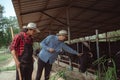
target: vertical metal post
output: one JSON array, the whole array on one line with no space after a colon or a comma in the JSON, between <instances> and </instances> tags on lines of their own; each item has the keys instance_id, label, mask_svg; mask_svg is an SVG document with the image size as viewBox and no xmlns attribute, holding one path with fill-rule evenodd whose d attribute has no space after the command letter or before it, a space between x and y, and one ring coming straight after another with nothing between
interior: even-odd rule
<instances>
[{"instance_id":1,"label":"vertical metal post","mask_svg":"<svg viewBox=\"0 0 120 80\"><path fill-rule=\"evenodd\" d=\"M83 54L83 43L81 43L82 49L81 48Z\"/></svg>"},{"instance_id":2,"label":"vertical metal post","mask_svg":"<svg viewBox=\"0 0 120 80\"><path fill-rule=\"evenodd\" d=\"M90 45L89 49L91 50L91 41L89 36L89 47Z\"/></svg>"},{"instance_id":3,"label":"vertical metal post","mask_svg":"<svg viewBox=\"0 0 120 80\"><path fill-rule=\"evenodd\" d=\"M66 7L66 11L67 19L67 23L68 27L67 25L68 29L68 40L69 44L71 44L70 37L71 37L70 32L70 21L69 16L70 18L69 11L69 7ZM73 70L72 63L71 59L69 57L69 69L72 70Z\"/></svg>"},{"instance_id":4,"label":"vertical metal post","mask_svg":"<svg viewBox=\"0 0 120 80\"><path fill-rule=\"evenodd\" d=\"M79 42L77 42L77 52L79 52Z\"/></svg>"},{"instance_id":5,"label":"vertical metal post","mask_svg":"<svg viewBox=\"0 0 120 80\"><path fill-rule=\"evenodd\" d=\"M106 31L105 36L106 42L108 42L108 36Z\"/></svg>"},{"instance_id":6,"label":"vertical metal post","mask_svg":"<svg viewBox=\"0 0 120 80\"><path fill-rule=\"evenodd\" d=\"M51 32L49 29L49 34L50 36Z\"/></svg>"},{"instance_id":7,"label":"vertical metal post","mask_svg":"<svg viewBox=\"0 0 120 80\"><path fill-rule=\"evenodd\" d=\"M77 44L77 52L79 52L79 42L77 42L76 46ZM78 70L80 66L79 61L78 59Z\"/></svg>"},{"instance_id":8,"label":"vertical metal post","mask_svg":"<svg viewBox=\"0 0 120 80\"><path fill-rule=\"evenodd\" d=\"M108 32L106 32L106 41L108 44L108 50L109 56L111 59L111 48L110 43L110 39L108 35Z\"/></svg>"},{"instance_id":9,"label":"vertical metal post","mask_svg":"<svg viewBox=\"0 0 120 80\"><path fill-rule=\"evenodd\" d=\"M82 42L81 46L82 44L82 54L84 51L84 46ZM83 38L83 42L87 39Z\"/></svg>"},{"instance_id":10,"label":"vertical metal post","mask_svg":"<svg viewBox=\"0 0 120 80\"><path fill-rule=\"evenodd\" d=\"M51 28L53 25L51 23L49 26L49 35L53 34L52 33Z\"/></svg>"},{"instance_id":11,"label":"vertical metal post","mask_svg":"<svg viewBox=\"0 0 120 80\"><path fill-rule=\"evenodd\" d=\"M100 57L99 52L99 37L98 30L96 30L96 43L97 55L97 59L101 58ZM99 59L98 61L98 79L101 80L100 77L101 79L100 74L100 68Z\"/></svg>"}]
</instances>

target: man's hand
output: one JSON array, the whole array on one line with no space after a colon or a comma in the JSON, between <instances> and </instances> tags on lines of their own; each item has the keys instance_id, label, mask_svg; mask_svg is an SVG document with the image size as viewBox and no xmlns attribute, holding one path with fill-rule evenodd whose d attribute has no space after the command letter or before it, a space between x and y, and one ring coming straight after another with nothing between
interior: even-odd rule
<instances>
[{"instance_id":1,"label":"man's hand","mask_svg":"<svg viewBox=\"0 0 120 80\"><path fill-rule=\"evenodd\" d=\"M83 55L83 53L78 53L77 56L79 57Z\"/></svg>"},{"instance_id":2,"label":"man's hand","mask_svg":"<svg viewBox=\"0 0 120 80\"><path fill-rule=\"evenodd\" d=\"M11 53L15 61L16 67L19 68L20 68L20 63L16 54L15 50L12 50Z\"/></svg>"},{"instance_id":3,"label":"man's hand","mask_svg":"<svg viewBox=\"0 0 120 80\"><path fill-rule=\"evenodd\" d=\"M50 53L54 53L52 52L56 51L52 48L50 48L49 51Z\"/></svg>"},{"instance_id":4,"label":"man's hand","mask_svg":"<svg viewBox=\"0 0 120 80\"><path fill-rule=\"evenodd\" d=\"M19 68L20 68L20 62L18 61L16 61L16 67Z\"/></svg>"}]
</instances>

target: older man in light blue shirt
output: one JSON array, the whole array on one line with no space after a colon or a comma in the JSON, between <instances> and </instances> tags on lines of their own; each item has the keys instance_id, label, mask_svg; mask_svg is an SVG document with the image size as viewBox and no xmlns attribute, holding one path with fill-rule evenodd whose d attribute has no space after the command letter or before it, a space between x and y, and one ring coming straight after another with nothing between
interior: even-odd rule
<instances>
[{"instance_id":1,"label":"older man in light blue shirt","mask_svg":"<svg viewBox=\"0 0 120 80\"><path fill-rule=\"evenodd\" d=\"M55 61L58 56L58 55L62 50L62 49L69 53L74 54L79 56L82 54L79 54L79 53L68 46L63 42L67 37L67 31L66 30L62 30L56 35L50 35L43 40L40 44L42 48L39 54L38 64L38 68L37 73L36 80L40 80L40 76L41 78L43 68L45 68L45 80L48 80L49 79L49 75L52 67L52 63Z\"/></svg>"}]
</instances>

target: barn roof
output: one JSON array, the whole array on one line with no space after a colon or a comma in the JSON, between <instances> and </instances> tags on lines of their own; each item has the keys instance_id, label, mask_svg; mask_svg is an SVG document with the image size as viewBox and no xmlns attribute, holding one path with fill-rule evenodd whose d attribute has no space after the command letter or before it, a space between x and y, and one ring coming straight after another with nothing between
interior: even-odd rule
<instances>
[{"instance_id":1,"label":"barn roof","mask_svg":"<svg viewBox=\"0 0 120 80\"><path fill-rule=\"evenodd\" d=\"M23 25L27 25L27 23L32 22L33 22L37 23L38 27L41 32L40 33L35 35L36 39L36 41L39 41L46 37L49 34L56 34L59 30L64 29L68 30L68 26L70 28L71 36L72 39L81 37L88 36L95 34L95 30L98 29L100 34L106 32L120 29L120 0L12 0L17 16L20 27L22 28Z\"/></svg>"}]
</instances>

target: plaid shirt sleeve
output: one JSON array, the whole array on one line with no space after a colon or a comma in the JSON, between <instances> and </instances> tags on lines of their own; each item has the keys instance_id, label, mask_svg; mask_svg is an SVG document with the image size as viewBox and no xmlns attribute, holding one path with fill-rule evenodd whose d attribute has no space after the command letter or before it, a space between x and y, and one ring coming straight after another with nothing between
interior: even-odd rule
<instances>
[{"instance_id":1,"label":"plaid shirt sleeve","mask_svg":"<svg viewBox=\"0 0 120 80\"><path fill-rule=\"evenodd\" d=\"M17 51L17 48L20 42L20 36L18 35L16 35L13 40L11 46L10 50L12 51L13 50Z\"/></svg>"}]
</instances>

